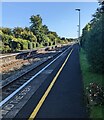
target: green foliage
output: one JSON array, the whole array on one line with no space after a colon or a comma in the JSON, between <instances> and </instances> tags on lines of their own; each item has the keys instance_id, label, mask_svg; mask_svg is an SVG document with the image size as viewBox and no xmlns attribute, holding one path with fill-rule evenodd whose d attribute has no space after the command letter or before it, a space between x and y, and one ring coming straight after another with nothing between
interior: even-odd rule
<instances>
[{"instance_id":1,"label":"green foliage","mask_svg":"<svg viewBox=\"0 0 104 120\"><path fill-rule=\"evenodd\" d=\"M18 46L16 41L11 41L10 40L9 45L12 50L16 50L17 46Z\"/></svg>"},{"instance_id":2,"label":"green foliage","mask_svg":"<svg viewBox=\"0 0 104 120\"><path fill-rule=\"evenodd\" d=\"M1 40L0 42L0 53L2 50L2 44L3 44Z\"/></svg>"},{"instance_id":3,"label":"green foliage","mask_svg":"<svg viewBox=\"0 0 104 120\"><path fill-rule=\"evenodd\" d=\"M47 26L45 25L44 24L41 28L41 32L45 34L46 36L49 32L49 30Z\"/></svg>"},{"instance_id":4,"label":"green foliage","mask_svg":"<svg viewBox=\"0 0 104 120\"><path fill-rule=\"evenodd\" d=\"M0 28L0 29L3 33L8 35L12 35L12 32L10 28Z\"/></svg>"},{"instance_id":5,"label":"green foliage","mask_svg":"<svg viewBox=\"0 0 104 120\"><path fill-rule=\"evenodd\" d=\"M17 51L20 50L22 50L21 45L20 43L17 43L17 48L16 46Z\"/></svg>"},{"instance_id":6,"label":"green foliage","mask_svg":"<svg viewBox=\"0 0 104 120\"><path fill-rule=\"evenodd\" d=\"M21 47L22 46L24 50L27 50L28 49L28 45L29 41L28 40L24 40L20 38L18 38L16 39L15 37L14 41L20 43Z\"/></svg>"},{"instance_id":7,"label":"green foliage","mask_svg":"<svg viewBox=\"0 0 104 120\"><path fill-rule=\"evenodd\" d=\"M103 38L104 32L104 24L103 26L104 20L104 13L100 13L96 12L97 13L93 15L94 17L91 21L91 22L87 24L83 30L83 32L81 40L81 44L84 49L86 52L88 61L90 65L90 69L95 72L100 73L104 73L104 49L103 51L104 46L103 41L104 43L104 36Z\"/></svg>"},{"instance_id":8,"label":"green foliage","mask_svg":"<svg viewBox=\"0 0 104 120\"><path fill-rule=\"evenodd\" d=\"M34 41L32 44L32 48L36 48L36 43Z\"/></svg>"},{"instance_id":9,"label":"green foliage","mask_svg":"<svg viewBox=\"0 0 104 120\"><path fill-rule=\"evenodd\" d=\"M52 45L55 45L56 43L56 38L52 33L48 33L47 35L50 40ZM49 46L50 46L50 45L49 44Z\"/></svg>"},{"instance_id":10,"label":"green foliage","mask_svg":"<svg viewBox=\"0 0 104 120\"><path fill-rule=\"evenodd\" d=\"M56 32L50 31L49 30L47 26L42 24L42 17L41 19L40 15L32 15L30 18L30 23L31 23L30 27L26 27L24 28L20 27L16 27L12 29L8 28L0 28L0 37L2 40L3 44L0 49L4 48L3 49L3 51L4 53L9 52L21 50L34 49L37 47L51 46L52 45L68 43L68 40L66 38L62 41L60 37L58 36Z\"/></svg>"},{"instance_id":11,"label":"green foliage","mask_svg":"<svg viewBox=\"0 0 104 120\"><path fill-rule=\"evenodd\" d=\"M19 38L21 38L21 33L23 32L23 28L19 27L15 27L13 30L13 33L14 37Z\"/></svg>"},{"instance_id":12,"label":"green foliage","mask_svg":"<svg viewBox=\"0 0 104 120\"><path fill-rule=\"evenodd\" d=\"M50 41L48 45L50 46L55 45L51 42Z\"/></svg>"},{"instance_id":13,"label":"green foliage","mask_svg":"<svg viewBox=\"0 0 104 120\"><path fill-rule=\"evenodd\" d=\"M10 52L8 53L12 52L12 49L8 46L3 45L2 48L2 53L7 53Z\"/></svg>"},{"instance_id":14,"label":"green foliage","mask_svg":"<svg viewBox=\"0 0 104 120\"><path fill-rule=\"evenodd\" d=\"M48 44L50 41L50 39L44 34L42 34L42 38L43 46L48 46Z\"/></svg>"},{"instance_id":15,"label":"green foliage","mask_svg":"<svg viewBox=\"0 0 104 120\"><path fill-rule=\"evenodd\" d=\"M39 43L37 41L36 46L37 47L39 47Z\"/></svg>"},{"instance_id":16,"label":"green foliage","mask_svg":"<svg viewBox=\"0 0 104 120\"><path fill-rule=\"evenodd\" d=\"M36 36L30 31L24 30L25 31L21 32L21 38L24 39L28 40L32 42L36 42L37 40Z\"/></svg>"},{"instance_id":17,"label":"green foliage","mask_svg":"<svg viewBox=\"0 0 104 120\"><path fill-rule=\"evenodd\" d=\"M87 59L87 57L85 52L82 48L80 51L80 62L81 68L83 79L83 80L85 91L86 94L86 87L88 87L90 83L94 83L93 82L98 84L98 85L102 86L104 75L99 74L95 73L94 73L89 69L90 65ZM90 118L103 118L103 112L102 114L103 106L90 106Z\"/></svg>"},{"instance_id":18,"label":"green foliage","mask_svg":"<svg viewBox=\"0 0 104 120\"><path fill-rule=\"evenodd\" d=\"M35 15L37 16L32 15L30 18L31 24L30 29L33 33L35 35L39 32L41 31L42 25L42 17L41 19L40 15Z\"/></svg>"}]
</instances>

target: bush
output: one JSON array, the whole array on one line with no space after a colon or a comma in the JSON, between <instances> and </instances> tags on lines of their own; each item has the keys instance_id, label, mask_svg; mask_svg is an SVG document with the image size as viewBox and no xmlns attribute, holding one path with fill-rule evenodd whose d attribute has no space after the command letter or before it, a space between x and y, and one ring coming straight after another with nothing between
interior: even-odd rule
<instances>
[{"instance_id":1,"label":"bush","mask_svg":"<svg viewBox=\"0 0 104 120\"><path fill-rule=\"evenodd\" d=\"M46 42L41 44L44 46L48 46L48 43Z\"/></svg>"},{"instance_id":2,"label":"bush","mask_svg":"<svg viewBox=\"0 0 104 120\"><path fill-rule=\"evenodd\" d=\"M2 41L0 41L0 52L2 49Z\"/></svg>"},{"instance_id":3,"label":"bush","mask_svg":"<svg viewBox=\"0 0 104 120\"><path fill-rule=\"evenodd\" d=\"M104 46L102 36L101 26L102 27L100 22L101 21L97 22L93 29L91 30L89 34L90 34L90 38L89 36L90 39L88 39L86 46L88 49L86 50L87 56L89 62L91 67L90 68L95 72L99 73L103 73L104 71L104 61L103 57L104 59L104 54L103 50Z\"/></svg>"},{"instance_id":4,"label":"bush","mask_svg":"<svg viewBox=\"0 0 104 120\"><path fill-rule=\"evenodd\" d=\"M101 14L99 18L94 18L92 22L93 23L87 24L83 30L83 32L81 40L81 44L84 49L86 52L88 61L90 65L90 69L94 72L98 73L102 73L100 74L104 73L104 49L103 51L104 47L104 43L103 45L104 40L104 36L103 38L104 32L104 25L101 23L104 23L104 13L101 17ZM96 15L100 14L101 13L97 13Z\"/></svg>"},{"instance_id":5,"label":"bush","mask_svg":"<svg viewBox=\"0 0 104 120\"><path fill-rule=\"evenodd\" d=\"M88 102L90 105L104 105L104 89L95 83L89 83L91 84L87 87L86 88L87 92Z\"/></svg>"},{"instance_id":6,"label":"bush","mask_svg":"<svg viewBox=\"0 0 104 120\"><path fill-rule=\"evenodd\" d=\"M22 49L20 43L17 43L17 48L15 49L20 50Z\"/></svg>"},{"instance_id":7,"label":"bush","mask_svg":"<svg viewBox=\"0 0 104 120\"><path fill-rule=\"evenodd\" d=\"M34 41L32 44L33 49L34 48L36 48L36 43Z\"/></svg>"},{"instance_id":8,"label":"bush","mask_svg":"<svg viewBox=\"0 0 104 120\"><path fill-rule=\"evenodd\" d=\"M49 46L53 45L51 44L53 43L49 42Z\"/></svg>"},{"instance_id":9,"label":"bush","mask_svg":"<svg viewBox=\"0 0 104 120\"><path fill-rule=\"evenodd\" d=\"M39 43L37 41L36 46L37 47L39 47Z\"/></svg>"},{"instance_id":10,"label":"bush","mask_svg":"<svg viewBox=\"0 0 104 120\"><path fill-rule=\"evenodd\" d=\"M8 46L3 46L2 49L2 53L8 53L12 52L12 49Z\"/></svg>"},{"instance_id":11,"label":"bush","mask_svg":"<svg viewBox=\"0 0 104 120\"><path fill-rule=\"evenodd\" d=\"M27 50L28 48L29 41L27 40L26 40L19 38L14 38L13 40L21 44L22 45L24 50Z\"/></svg>"}]
</instances>

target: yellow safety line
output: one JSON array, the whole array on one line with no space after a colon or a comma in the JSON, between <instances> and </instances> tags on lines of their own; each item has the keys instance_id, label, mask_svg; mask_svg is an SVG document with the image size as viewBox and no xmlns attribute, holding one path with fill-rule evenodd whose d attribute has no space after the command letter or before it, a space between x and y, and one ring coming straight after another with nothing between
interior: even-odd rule
<instances>
[{"instance_id":1,"label":"yellow safety line","mask_svg":"<svg viewBox=\"0 0 104 120\"><path fill-rule=\"evenodd\" d=\"M59 75L66 63L73 50L73 48L70 53L68 55L66 59L58 72L52 81L44 94L39 102L34 110L30 116L28 120L32 120L35 119L36 116L38 112L45 100L52 88Z\"/></svg>"}]
</instances>

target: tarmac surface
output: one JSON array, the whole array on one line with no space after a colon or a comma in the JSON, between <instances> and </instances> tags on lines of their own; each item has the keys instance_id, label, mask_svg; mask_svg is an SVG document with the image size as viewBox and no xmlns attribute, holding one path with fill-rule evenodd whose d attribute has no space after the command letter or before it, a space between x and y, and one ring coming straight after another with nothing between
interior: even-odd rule
<instances>
[{"instance_id":1,"label":"tarmac surface","mask_svg":"<svg viewBox=\"0 0 104 120\"><path fill-rule=\"evenodd\" d=\"M55 83L46 99L40 109L36 116L37 120L39 118L65 118L71 118L69 119L77 118L81 119L82 118L88 118L87 110L86 109L86 105L84 101L84 91L82 78L80 65L79 58L79 47L78 45L74 45L73 47L73 51L58 77ZM68 54L66 54L60 62L57 63L52 66L57 66L54 70L43 83L42 85L34 94L28 101L27 103L20 111L16 116L15 118L29 118L29 117L39 102L39 101L43 95L50 83L59 70L66 58ZM70 49L68 53L69 53L71 49Z\"/></svg>"}]
</instances>

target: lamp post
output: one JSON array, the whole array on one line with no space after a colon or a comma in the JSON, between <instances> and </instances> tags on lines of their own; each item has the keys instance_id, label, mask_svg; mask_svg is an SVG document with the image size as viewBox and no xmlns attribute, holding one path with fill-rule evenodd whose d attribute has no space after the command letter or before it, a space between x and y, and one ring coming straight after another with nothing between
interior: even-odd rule
<instances>
[{"instance_id":1,"label":"lamp post","mask_svg":"<svg viewBox=\"0 0 104 120\"><path fill-rule=\"evenodd\" d=\"M78 8L76 9L75 10L79 12L79 19L78 30L79 28L78 33L78 41L80 45L80 11L82 11Z\"/></svg>"}]
</instances>

